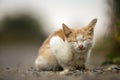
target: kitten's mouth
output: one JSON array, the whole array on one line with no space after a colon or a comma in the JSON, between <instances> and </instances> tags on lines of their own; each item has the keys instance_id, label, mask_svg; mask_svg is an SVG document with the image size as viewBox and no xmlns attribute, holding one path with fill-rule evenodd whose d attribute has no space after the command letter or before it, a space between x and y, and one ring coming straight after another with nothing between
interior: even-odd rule
<instances>
[{"instance_id":1,"label":"kitten's mouth","mask_svg":"<svg viewBox=\"0 0 120 80\"><path fill-rule=\"evenodd\" d=\"M83 47L78 47L78 49L82 51L85 50L85 47L81 46Z\"/></svg>"},{"instance_id":2,"label":"kitten's mouth","mask_svg":"<svg viewBox=\"0 0 120 80\"><path fill-rule=\"evenodd\" d=\"M80 49L79 47L78 50L79 51L84 51L86 49L84 48Z\"/></svg>"},{"instance_id":3,"label":"kitten's mouth","mask_svg":"<svg viewBox=\"0 0 120 80\"><path fill-rule=\"evenodd\" d=\"M78 49L82 51L86 49L84 48L80 49L80 48Z\"/></svg>"}]
</instances>

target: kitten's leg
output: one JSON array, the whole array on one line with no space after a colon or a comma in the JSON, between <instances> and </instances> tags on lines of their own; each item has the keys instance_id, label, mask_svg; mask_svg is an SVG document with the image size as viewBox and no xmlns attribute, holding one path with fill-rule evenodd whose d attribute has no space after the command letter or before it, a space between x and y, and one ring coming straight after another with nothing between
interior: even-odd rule
<instances>
[{"instance_id":1,"label":"kitten's leg","mask_svg":"<svg viewBox=\"0 0 120 80\"><path fill-rule=\"evenodd\" d=\"M85 64L89 66L90 61L90 57L91 51L90 49L87 54L86 63Z\"/></svg>"},{"instance_id":2,"label":"kitten's leg","mask_svg":"<svg viewBox=\"0 0 120 80\"><path fill-rule=\"evenodd\" d=\"M37 71L46 71L55 70L53 69L57 66L54 64L50 63L50 61L49 61L42 56L38 56L38 57L35 61L35 66Z\"/></svg>"},{"instance_id":3,"label":"kitten's leg","mask_svg":"<svg viewBox=\"0 0 120 80\"><path fill-rule=\"evenodd\" d=\"M45 69L48 65L46 60L41 56L37 56L39 57L35 60L35 66L37 70L38 71L45 70Z\"/></svg>"}]
</instances>

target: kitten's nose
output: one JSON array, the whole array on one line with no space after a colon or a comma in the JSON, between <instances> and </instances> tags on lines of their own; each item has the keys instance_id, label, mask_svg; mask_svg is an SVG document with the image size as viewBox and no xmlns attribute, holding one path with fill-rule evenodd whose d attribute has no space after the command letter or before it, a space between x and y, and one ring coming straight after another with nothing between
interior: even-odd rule
<instances>
[{"instance_id":1,"label":"kitten's nose","mask_svg":"<svg viewBox=\"0 0 120 80\"><path fill-rule=\"evenodd\" d=\"M79 49L83 49L83 45L79 45Z\"/></svg>"}]
</instances>

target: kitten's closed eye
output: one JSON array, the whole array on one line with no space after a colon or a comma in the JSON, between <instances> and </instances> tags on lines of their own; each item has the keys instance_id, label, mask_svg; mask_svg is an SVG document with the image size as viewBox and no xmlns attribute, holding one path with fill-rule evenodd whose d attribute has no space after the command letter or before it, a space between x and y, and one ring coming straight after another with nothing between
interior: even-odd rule
<instances>
[{"instance_id":1,"label":"kitten's closed eye","mask_svg":"<svg viewBox=\"0 0 120 80\"><path fill-rule=\"evenodd\" d=\"M84 43L88 46L92 44L91 40L86 40Z\"/></svg>"},{"instance_id":2,"label":"kitten's closed eye","mask_svg":"<svg viewBox=\"0 0 120 80\"><path fill-rule=\"evenodd\" d=\"M83 42L87 39L82 38L79 40Z\"/></svg>"}]
</instances>

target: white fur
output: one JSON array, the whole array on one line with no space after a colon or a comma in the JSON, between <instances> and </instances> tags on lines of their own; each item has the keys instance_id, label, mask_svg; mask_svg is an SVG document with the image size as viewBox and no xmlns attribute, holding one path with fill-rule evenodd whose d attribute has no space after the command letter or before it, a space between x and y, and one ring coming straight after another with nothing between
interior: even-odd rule
<instances>
[{"instance_id":1,"label":"white fur","mask_svg":"<svg viewBox=\"0 0 120 80\"><path fill-rule=\"evenodd\" d=\"M71 57L72 54L70 48L68 46L67 42L64 42L59 36L55 36L51 38L50 41L50 47L53 53L56 57L59 63L63 63L61 62L65 61L67 62L70 58L71 60L72 55Z\"/></svg>"}]
</instances>

